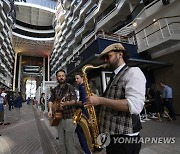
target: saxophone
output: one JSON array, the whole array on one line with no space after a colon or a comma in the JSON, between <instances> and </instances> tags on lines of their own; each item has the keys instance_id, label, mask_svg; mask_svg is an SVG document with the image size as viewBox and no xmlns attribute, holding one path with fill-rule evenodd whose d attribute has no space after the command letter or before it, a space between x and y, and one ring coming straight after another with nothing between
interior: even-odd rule
<instances>
[{"instance_id":1,"label":"saxophone","mask_svg":"<svg viewBox=\"0 0 180 154\"><path fill-rule=\"evenodd\" d=\"M100 151L102 150L102 148L97 142L97 138L99 134L99 130L97 120L95 111L94 106L91 105L86 107L87 110L89 115L89 119L82 113L82 109L77 109L75 113L74 112L73 121L74 124L79 123L82 128L87 141L88 146L91 151L91 152ZM96 69L102 67L106 67L106 64L97 66L89 65L85 65L82 69L82 73L85 86L87 96L91 96L92 94L90 87L88 83L87 73L86 75L87 68L88 69Z\"/></svg>"}]
</instances>

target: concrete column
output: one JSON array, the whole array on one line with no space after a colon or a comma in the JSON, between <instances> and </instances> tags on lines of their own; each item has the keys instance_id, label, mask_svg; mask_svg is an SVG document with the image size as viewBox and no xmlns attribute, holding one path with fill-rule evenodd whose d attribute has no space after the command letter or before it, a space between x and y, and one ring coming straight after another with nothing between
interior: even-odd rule
<instances>
[{"instance_id":1,"label":"concrete column","mask_svg":"<svg viewBox=\"0 0 180 154\"><path fill-rule=\"evenodd\" d=\"M47 74L48 76L48 82L50 79L50 56L48 54L48 69L47 67L48 71L47 72L49 73Z\"/></svg>"},{"instance_id":2,"label":"concrete column","mask_svg":"<svg viewBox=\"0 0 180 154\"><path fill-rule=\"evenodd\" d=\"M16 72L17 58L17 54L19 53L15 53L15 58L14 65L14 69L13 82L13 91L15 91L15 84L16 76Z\"/></svg>"},{"instance_id":3,"label":"concrete column","mask_svg":"<svg viewBox=\"0 0 180 154\"><path fill-rule=\"evenodd\" d=\"M45 89L45 57L43 57L43 61L42 74L42 80L43 78L42 86L43 90L42 88L43 93Z\"/></svg>"},{"instance_id":4,"label":"concrete column","mask_svg":"<svg viewBox=\"0 0 180 154\"><path fill-rule=\"evenodd\" d=\"M42 86L42 92L46 93L45 94L45 112L47 112L47 102L46 98L47 96L47 92L45 82L45 67L46 69L45 64L45 57L43 57L43 62L42 73L43 77Z\"/></svg>"},{"instance_id":5,"label":"concrete column","mask_svg":"<svg viewBox=\"0 0 180 154\"><path fill-rule=\"evenodd\" d=\"M21 67L22 59L22 55L20 55L19 58L19 64L18 77L18 91L20 91L21 81Z\"/></svg>"}]
</instances>

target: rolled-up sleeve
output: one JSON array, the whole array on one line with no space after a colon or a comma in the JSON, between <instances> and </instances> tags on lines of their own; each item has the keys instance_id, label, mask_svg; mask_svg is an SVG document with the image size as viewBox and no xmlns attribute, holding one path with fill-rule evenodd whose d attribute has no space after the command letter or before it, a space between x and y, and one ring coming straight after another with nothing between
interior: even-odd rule
<instances>
[{"instance_id":1,"label":"rolled-up sleeve","mask_svg":"<svg viewBox=\"0 0 180 154\"><path fill-rule=\"evenodd\" d=\"M51 95L49 99L49 102L53 102L55 99L55 88L54 88L51 93Z\"/></svg>"},{"instance_id":2,"label":"rolled-up sleeve","mask_svg":"<svg viewBox=\"0 0 180 154\"><path fill-rule=\"evenodd\" d=\"M145 99L146 83L146 79L142 71L137 67L131 67L126 74L125 79L125 96L128 102L128 104L129 110L131 114L138 114L142 111L144 104Z\"/></svg>"}]
</instances>

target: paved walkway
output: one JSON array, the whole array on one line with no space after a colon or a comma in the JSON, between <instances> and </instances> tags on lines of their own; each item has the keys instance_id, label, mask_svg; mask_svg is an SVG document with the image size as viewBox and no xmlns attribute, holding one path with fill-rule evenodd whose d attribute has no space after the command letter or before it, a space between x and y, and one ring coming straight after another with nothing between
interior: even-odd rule
<instances>
[{"instance_id":1,"label":"paved walkway","mask_svg":"<svg viewBox=\"0 0 180 154\"><path fill-rule=\"evenodd\" d=\"M57 131L55 127L50 127L47 118L47 112L44 121L39 120L39 111L35 109L31 106L24 104L21 110L20 120L15 109L11 111L5 110L5 117L6 121L12 123L9 125L0 125L0 134L3 136L0 136L0 154L60 154L60 148L56 139L57 135ZM153 120L142 123L143 127L141 133L143 145L142 144L141 154L179 154L180 150L179 145L180 147L180 117L177 117L177 120L169 122L165 119L161 122ZM78 139L77 142L77 154L82 154L81 148L79 146ZM105 151L104 151L98 154L105 154ZM170 143L163 143L165 142L172 142Z\"/></svg>"}]
</instances>

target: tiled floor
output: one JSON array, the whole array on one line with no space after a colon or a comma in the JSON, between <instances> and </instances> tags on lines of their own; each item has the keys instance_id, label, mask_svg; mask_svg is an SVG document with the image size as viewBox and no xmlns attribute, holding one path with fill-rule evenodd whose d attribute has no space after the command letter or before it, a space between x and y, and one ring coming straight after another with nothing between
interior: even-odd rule
<instances>
[{"instance_id":1,"label":"tiled floor","mask_svg":"<svg viewBox=\"0 0 180 154\"><path fill-rule=\"evenodd\" d=\"M56 154L60 153L60 148L56 139L57 135L57 131L55 127L51 127L48 122L46 115L44 121L40 121L39 116L38 110L35 109L31 106L24 104L21 110L20 120L18 119L17 112L14 108L12 111L5 110L5 117L6 121L12 123L9 125L0 125L0 134L3 136L0 136L0 154ZM144 123L142 123L143 127L141 134L143 140L147 139L151 140L146 143L142 144L142 148L140 154L169 154L171 153L176 154L180 154L180 147L179 149L180 143L180 117L177 117L177 121L172 121L170 122L165 119L161 122L153 120L147 121ZM169 139L173 137L175 143L163 143L162 139ZM82 154L81 148L80 148L77 139L77 154ZM151 143L154 137L160 139L159 143L155 144L156 143ZM105 154L105 151L104 151L98 154Z\"/></svg>"}]
</instances>

